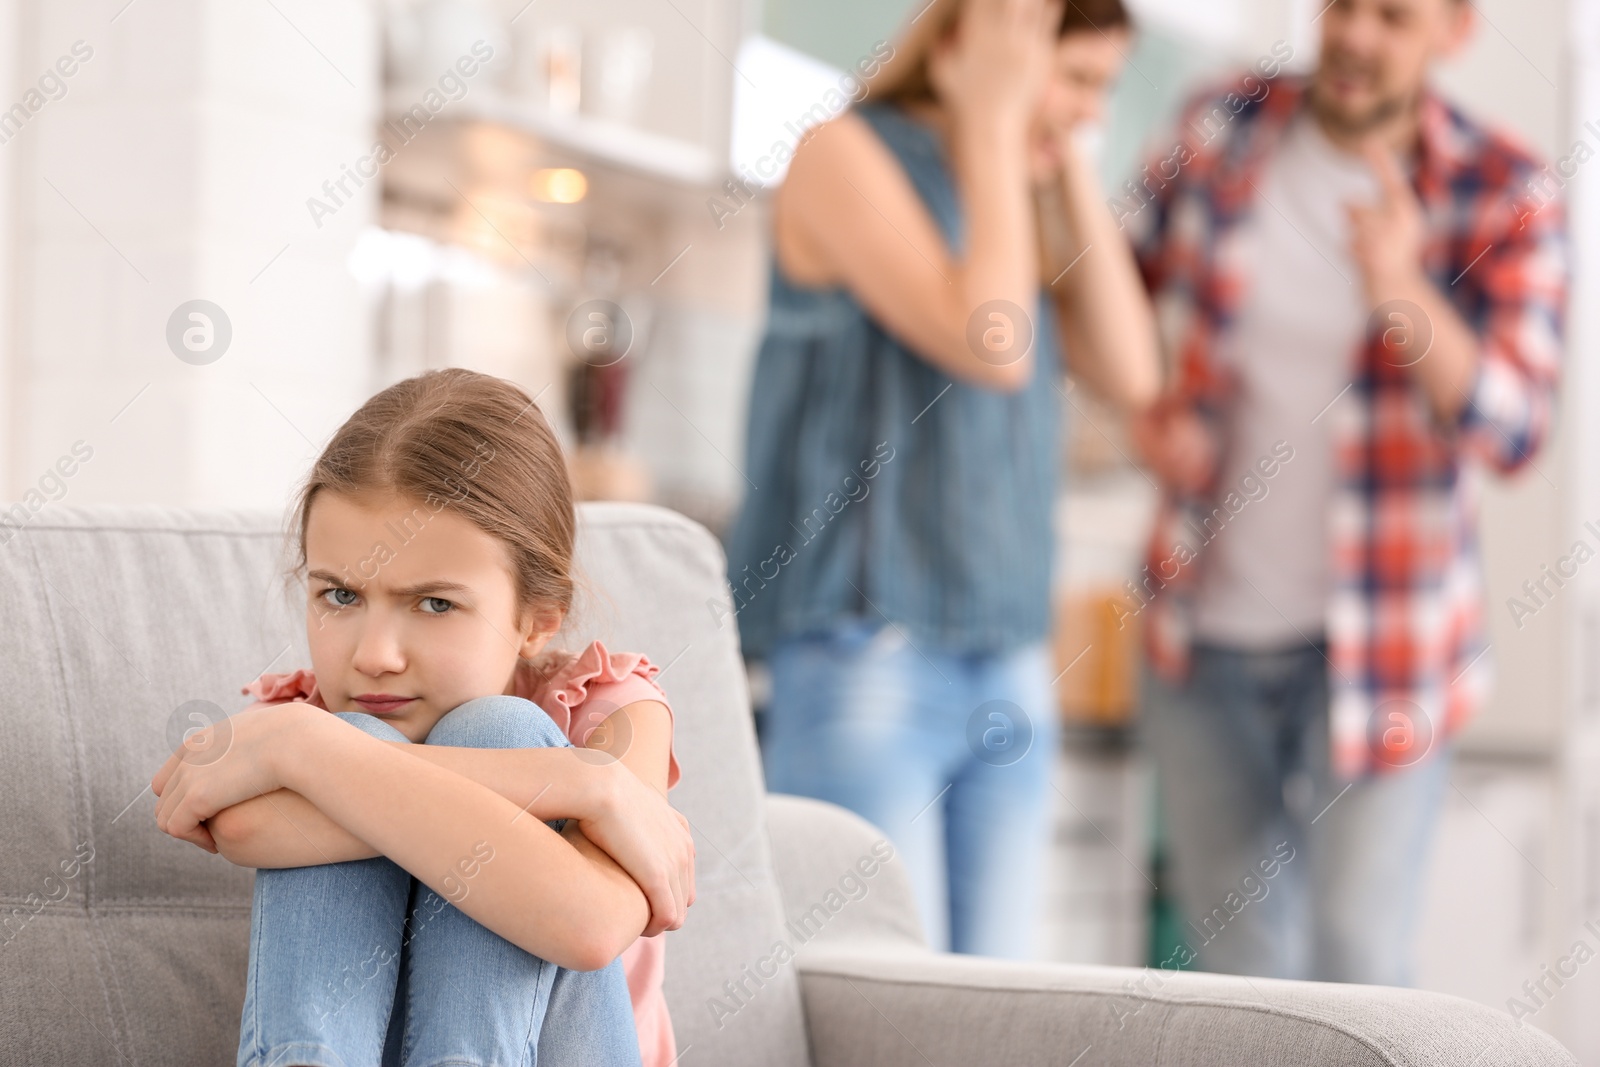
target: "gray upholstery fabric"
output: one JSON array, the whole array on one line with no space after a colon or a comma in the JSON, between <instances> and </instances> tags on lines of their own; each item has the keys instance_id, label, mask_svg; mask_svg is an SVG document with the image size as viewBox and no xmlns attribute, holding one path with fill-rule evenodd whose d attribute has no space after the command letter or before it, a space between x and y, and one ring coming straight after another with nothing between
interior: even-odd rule
<instances>
[{"instance_id":1,"label":"gray upholstery fabric","mask_svg":"<svg viewBox=\"0 0 1600 1067\"><path fill-rule=\"evenodd\" d=\"M1133 969L1014 963L910 950L834 948L813 953L800 966L815 1067L926 1067L927 1062L1117 1067L1571 1067L1577 1062L1551 1037L1494 1009L1440 994L1377 987L1332 985L1187 973L1162 976L1164 985L1147 984L1148 993L1130 992L1123 984L1145 974Z\"/></svg>"},{"instance_id":2,"label":"gray upholstery fabric","mask_svg":"<svg viewBox=\"0 0 1600 1067\"><path fill-rule=\"evenodd\" d=\"M819 949L837 945L927 948L907 873L897 858L886 864L875 862L884 851L893 852L882 832L855 814L837 806L807 798L769 793L766 799L767 824L773 844L773 862L783 900L786 935L802 961Z\"/></svg>"},{"instance_id":3,"label":"gray upholstery fabric","mask_svg":"<svg viewBox=\"0 0 1600 1067\"><path fill-rule=\"evenodd\" d=\"M1116 968L1013 963L930 952L915 927L909 886L896 860L873 876L865 893L843 905L797 956L815 1067L927 1067L928 1063L1135 1067L1541 1067L1576 1063L1553 1038L1496 1010L1452 997L1406 990ZM854 815L811 800L768 795L768 822L786 916L803 915L882 833Z\"/></svg>"},{"instance_id":4,"label":"gray upholstery fabric","mask_svg":"<svg viewBox=\"0 0 1600 1067\"><path fill-rule=\"evenodd\" d=\"M303 607L291 605L284 588L280 520L272 515L142 509L52 509L0 547L0 608L7 625L0 661L0 914L12 920L0 933L0 1063L36 1065L196 1065L233 1063L243 991L252 874L157 832L148 780L171 749L169 722L186 701L207 700L230 712L245 706L238 688L264 670L305 666ZM706 602L725 596L722 553L708 532L672 512L643 506L587 505L581 510L580 569L587 595L574 612L572 643L598 636L612 648L640 650L667 668L661 680L674 700L682 781L672 798L695 827L698 899L683 930L668 935L666 992L687 1067L701 1065L800 1067L808 1062L796 975L786 969L733 1011L713 1011L725 988L780 938L782 922L761 806L762 787L736 636L730 624L719 630Z\"/></svg>"}]
</instances>

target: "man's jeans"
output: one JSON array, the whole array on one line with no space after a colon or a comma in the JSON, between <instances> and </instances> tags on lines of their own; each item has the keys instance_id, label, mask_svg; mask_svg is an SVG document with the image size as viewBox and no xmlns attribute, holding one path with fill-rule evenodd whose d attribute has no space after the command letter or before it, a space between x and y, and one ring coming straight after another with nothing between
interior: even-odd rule
<instances>
[{"instance_id":1,"label":"man's jeans","mask_svg":"<svg viewBox=\"0 0 1600 1067\"><path fill-rule=\"evenodd\" d=\"M1169 840L1171 889L1200 969L1240 974L1402 986L1412 984L1411 950L1432 833L1448 778L1450 751L1433 751L1417 765L1349 783L1331 776L1328 739L1329 667L1321 647L1307 644L1284 651L1255 652L1196 645L1188 683L1173 687L1147 668L1143 679L1144 725L1158 776Z\"/></svg>"}]
</instances>

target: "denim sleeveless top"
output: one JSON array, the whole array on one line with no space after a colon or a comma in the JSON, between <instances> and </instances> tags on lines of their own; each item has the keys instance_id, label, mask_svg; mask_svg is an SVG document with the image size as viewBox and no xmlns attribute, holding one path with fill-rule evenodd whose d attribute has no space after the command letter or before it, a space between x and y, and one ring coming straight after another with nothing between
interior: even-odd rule
<instances>
[{"instance_id":1,"label":"denim sleeveless top","mask_svg":"<svg viewBox=\"0 0 1600 1067\"><path fill-rule=\"evenodd\" d=\"M773 257L770 308L751 387L746 444L747 495L728 537L729 579L745 654L763 656L775 639L830 627L856 617L897 623L912 642L970 654L1003 652L1039 640L1049 631L1053 508L1060 457L1061 367L1052 302L1041 294L1035 319L1032 380L1020 391L1006 393L961 383L914 354L887 333L844 288L801 288L786 281ZM938 134L892 104L867 104L856 110L894 154L954 251L964 244L959 200Z\"/></svg>"}]
</instances>

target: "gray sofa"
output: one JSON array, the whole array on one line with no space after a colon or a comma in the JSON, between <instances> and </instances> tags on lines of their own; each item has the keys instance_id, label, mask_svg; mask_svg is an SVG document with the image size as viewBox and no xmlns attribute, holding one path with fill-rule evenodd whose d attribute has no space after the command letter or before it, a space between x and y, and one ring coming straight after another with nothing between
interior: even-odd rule
<instances>
[{"instance_id":1,"label":"gray sofa","mask_svg":"<svg viewBox=\"0 0 1600 1067\"><path fill-rule=\"evenodd\" d=\"M708 532L671 512L643 506L587 505L582 510L581 561L592 596L574 618L574 634L649 653L676 702L683 781L672 796L697 831L699 898L684 929L669 936L667 991L685 1067L1020 1064L1104 1065L1466 1065L1516 1067L1574 1062L1554 1040L1482 1005L1419 992L1088 967L1015 964L930 953L922 944L903 874L875 829L839 808L764 794L734 627L716 624L726 595L720 550ZM6 632L0 682L0 1063L7 1065L219 1065L233 1062L247 950L251 873L157 833L146 783L182 729L190 700L240 708L239 686L265 669L305 665L302 615L285 591L280 527L275 515L147 509L75 509L52 504L21 529L0 528L0 603Z\"/></svg>"}]
</instances>

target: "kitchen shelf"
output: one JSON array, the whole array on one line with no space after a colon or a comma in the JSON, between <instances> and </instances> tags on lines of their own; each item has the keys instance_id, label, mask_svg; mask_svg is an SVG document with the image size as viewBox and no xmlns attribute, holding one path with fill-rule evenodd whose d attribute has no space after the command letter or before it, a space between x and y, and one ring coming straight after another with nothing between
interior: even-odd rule
<instances>
[{"instance_id":1,"label":"kitchen shelf","mask_svg":"<svg viewBox=\"0 0 1600 1067\"><path fill-rule=\"evenodd\" d=\"M487 121L510 127L592 160L644 175L690 186L713 186L726 175L727 165L704 146L618 122L587 116L566 117L552 114L526 101L481 91L446 106L433 118L448 121ZM412 88L391 88L385 95L385 119L397 120L419 100L426 87Z\"/></svg>"}]
</instances>

